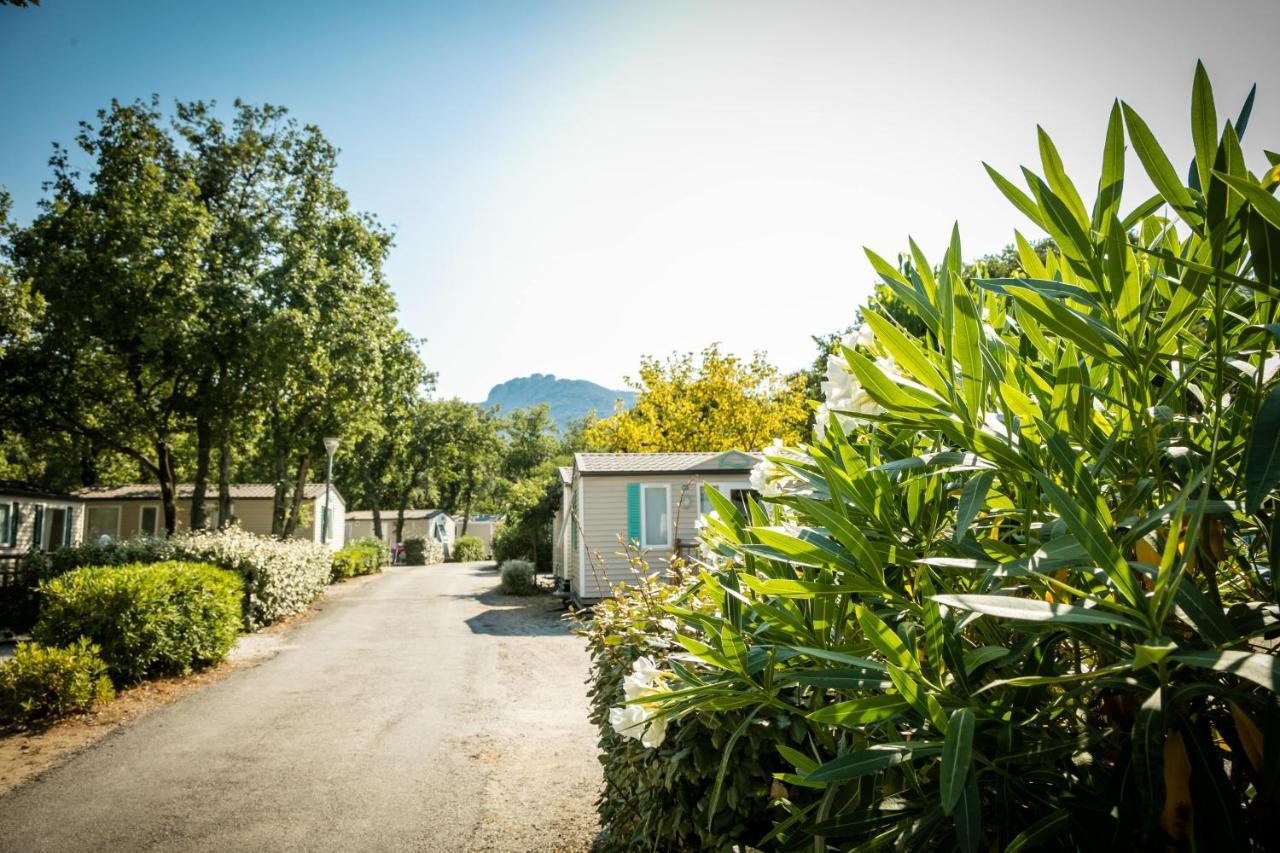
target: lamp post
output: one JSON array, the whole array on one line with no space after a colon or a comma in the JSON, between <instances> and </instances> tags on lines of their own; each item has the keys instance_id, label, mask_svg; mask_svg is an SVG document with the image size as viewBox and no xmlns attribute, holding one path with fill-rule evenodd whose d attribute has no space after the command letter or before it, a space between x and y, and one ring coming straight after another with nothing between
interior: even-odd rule
<instances>
[{"instance_id":1,"label":"lamp post","mask_svg":"<svg viewBox=\"0 0 1280 853\"><path fill-rule=\"evenodd\" d=\"M331 483L333 456L339 444L339 438L335 436L328 436L323 438L323 443L327 454L325 503L324 508L324 516L322 522L322 543L327 544L329 540L330 504Z\"/></svg>"}]
</instances>

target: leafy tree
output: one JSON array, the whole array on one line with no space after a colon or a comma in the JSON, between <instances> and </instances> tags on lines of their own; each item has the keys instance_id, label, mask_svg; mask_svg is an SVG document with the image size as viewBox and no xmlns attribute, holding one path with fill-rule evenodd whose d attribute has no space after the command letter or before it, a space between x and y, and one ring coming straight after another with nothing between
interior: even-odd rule
<instances>
[{"instance_id":1,"label":"leafy tree","mask_svg":"<svg viewBox=\"0 0 1280 853\"><path fill-rule=\"evenodd\" d=\"M55 146L50 198L43 200L35 222L11 236L11 253L18 275L44 303L44 311L34 325L30 343L5 353L5 379L28 427L72 433L127 456L160 485L166 529L172 532L176 518L176 461L173 447L195 388L196 366L203 356L192 333L202 308L199 267L211 233L210 221L171 137L162 129L155 99L100 110L97 124L82 123L76 146L95 163L87 181L72 167L68 150Z\"/></svg>"},{"instance_id":2,"label":"leafy tree","mask_svg":"<svg viewBox=\"0 0 1280 853\"><path fill-rule=\"evenodd\" d=\"M583 440L592 448L613 452L676 451L716 451L734 449L759 449L778 436L789 442L798 440L807 418L803 379L795 377L786 378L758 352L748 361L721 352L717 343L704 349L699 360L691 353L674 355L665 361L644 357L638 378L626 380L638 393L634 406L586 427Z\"/></svg>"}]
</instances>

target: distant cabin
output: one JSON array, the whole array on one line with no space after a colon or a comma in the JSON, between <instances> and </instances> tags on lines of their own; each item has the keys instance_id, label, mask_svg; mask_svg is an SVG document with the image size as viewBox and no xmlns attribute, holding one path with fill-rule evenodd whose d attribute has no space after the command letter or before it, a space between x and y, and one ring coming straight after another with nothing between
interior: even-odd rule
<instances>
[{"instance_id":1,"label":"distant cabin","mask_svg":"<svg viewBox=\"0 0 1280 853\"><path fill-rule=\"evenodd\" d=\"M80 543L83 533L84 504L74 495L52 491L13 481L0 481L0 556L19 556L31 550L51 550L67 545Z\"/></svg>"},{"instance_id":2,"label":"distant cabin","mask_svg":"<svg viewBox=\"0 0 1280 853\"><path fill-rule=\"evenodd\" d=\"M411 538L434 539L442 544L448 557L456 537L457 523L450 515L439 509L407 509L404 513L404 526L400 542ZM373 536L373 510L359 510L346 513L346 536L350 540ZM380 515L383 541L392 546L397 544L395 533L398 514L398 510L381 510Z\"/></svg>"},{"instance_id":3,"label":"distant cabin","mask_svg":"<svg viewBox=\"0 0 1280 853\"><path fill-rule=\"evenodd\" d=\"M749 471L762 457L738 451L692 453L577 453L572 466L560 469L562 501L553 523L553 567L562 587L576 601L588 603L610 595L617 583L634 583L636 578L620 539L638 544L653 572L665 572L669 560L678 553L693 554L697 547L699 518L712 510L702 488L707 485L742 507L753 493Z\"/></svg>"},{"instance_id":4,"label":"distant cabin","mask_svg":"<svg viewBox=\"0 0 1280 853\"><path fill-rule=\"evenodd\" d=\"M493 540L503 520L501 515L493 514L472 515L466 519L466 535L478 538L482 544L482 555L484 559L491 559L493 555ZM462 535L463 524L461 519L458 523L458 536Z\"/></svg>"}]
</instances>

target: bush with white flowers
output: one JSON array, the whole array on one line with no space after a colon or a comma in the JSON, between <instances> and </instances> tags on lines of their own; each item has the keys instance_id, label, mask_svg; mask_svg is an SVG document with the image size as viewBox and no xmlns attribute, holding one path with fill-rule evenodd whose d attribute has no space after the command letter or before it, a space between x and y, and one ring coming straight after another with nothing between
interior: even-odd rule
<instances>
[{"instance_id":1,"label":"bush with white flowers","mask_svg":"<svg viewBox=\"0 0 1280 853\"><path fill-rule=\"evenodd\" d=\"M38 570L42 577L53 577L80 567L180 561L205 563L237 572L242 576L245 588L244 623L246 630L255 630L306 609L330 582L332 571L332 555L326 547L309 541L259 536L234 526L215 531L196 531L180 533L171 538L141 537L102 544L90 543L59 549L39 561Z\"/></svg>"}]
</instances>

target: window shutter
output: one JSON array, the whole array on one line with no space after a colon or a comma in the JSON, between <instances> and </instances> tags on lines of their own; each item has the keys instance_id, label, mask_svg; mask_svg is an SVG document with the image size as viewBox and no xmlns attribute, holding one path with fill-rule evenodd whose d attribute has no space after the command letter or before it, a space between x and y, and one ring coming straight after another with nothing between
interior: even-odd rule
<instances>
[{"instance_id":1,"label":"window shutter","mask_svg":"<svg viewBox=\"0 0 1280 853\"><path fill-rule=\"evenodd\" d=\"M628 544L641 542L641 496L639 483L627 483L627 490Z\"/></svg>"},{"instance_id":2,"label":"window shutter","mask_svg":"<svg viewBox=\"0 0 1280 853\"><path fill-rule=\"evenodd\" d=\"M11 517L11 521L8 546L13 547L17 547L18 534L21 523L21 513L20 504L16 501L12 503Z\"/></svg>"}]
</instances>

